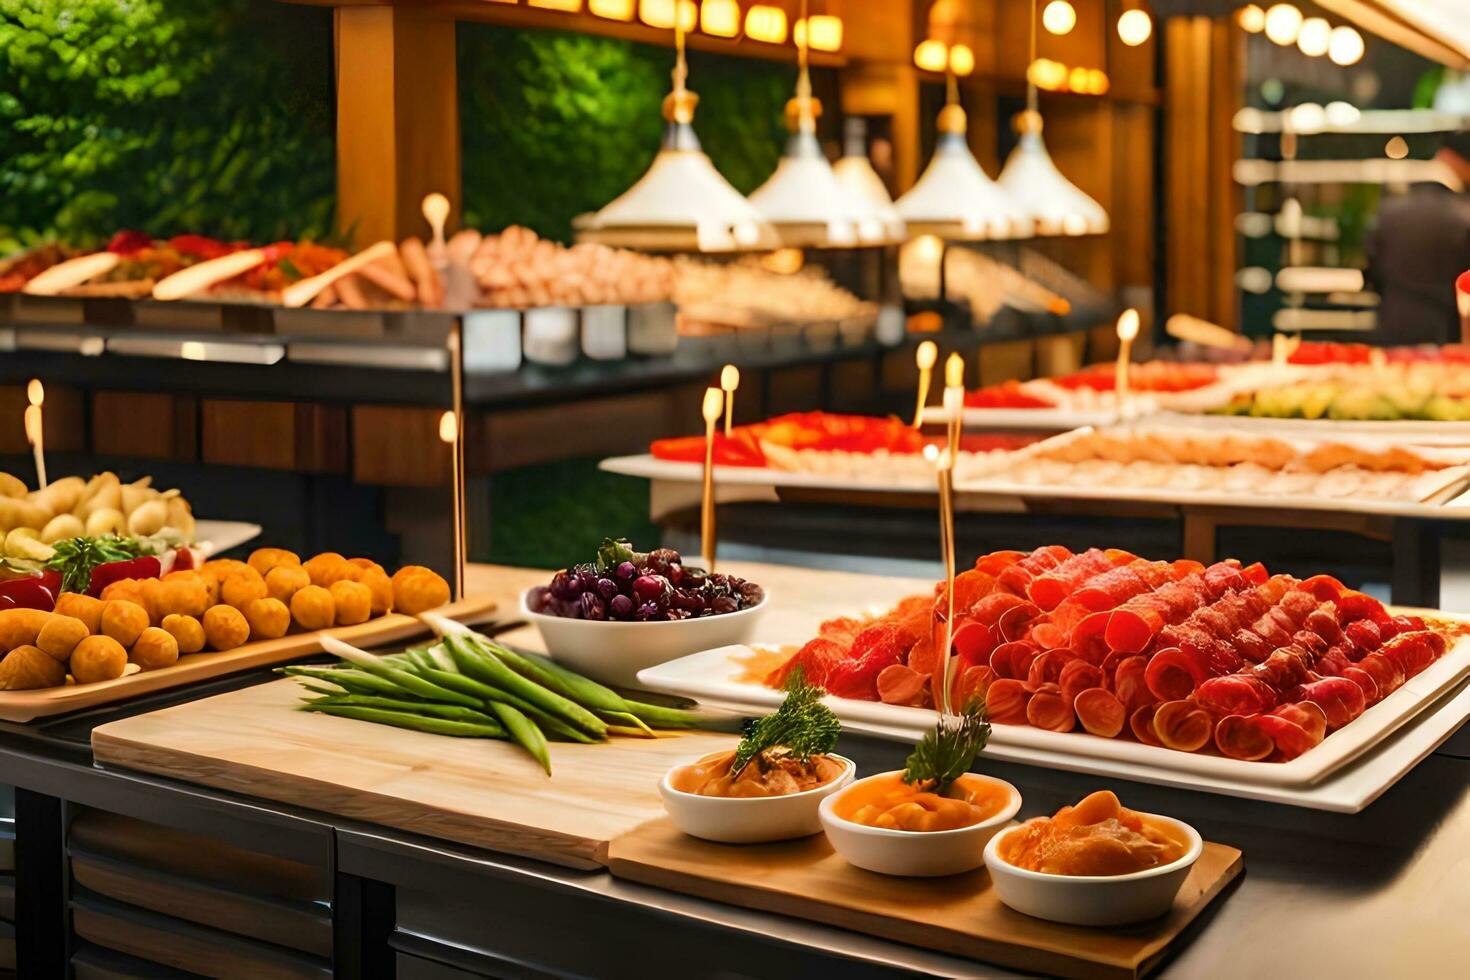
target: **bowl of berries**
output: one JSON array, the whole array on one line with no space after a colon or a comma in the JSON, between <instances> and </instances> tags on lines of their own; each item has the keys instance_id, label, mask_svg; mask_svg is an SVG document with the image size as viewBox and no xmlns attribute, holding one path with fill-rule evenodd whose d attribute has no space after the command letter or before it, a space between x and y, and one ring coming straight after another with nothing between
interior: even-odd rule
<instances>
[{"instance_id":1,"label":"bowl of berries","mask_svg":"<svg viewBox=\"0 0 1470 980\"><path fill-rule=\"evenodd\" d=\"M538 628L549 655L577 672L615 686L635 687L638 671L707 649L748 642L767 601L763 587L735 576L686 564L678 551L665 548L638 553L626 539L605 539L594 560L555 572L549 583L528 589L522 597L522 613Z\"/></svg>"}]
</instances>

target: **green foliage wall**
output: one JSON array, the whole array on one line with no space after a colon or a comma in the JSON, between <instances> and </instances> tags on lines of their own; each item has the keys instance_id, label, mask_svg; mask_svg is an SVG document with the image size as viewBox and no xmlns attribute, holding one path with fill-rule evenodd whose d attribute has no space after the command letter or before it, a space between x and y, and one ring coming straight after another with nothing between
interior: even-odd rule
<instances>
[{"instance_id":1,"label":"green foliage wall","mask_svg":"<svg viewBox=\"0 0 1470 980\"><path fill-rule=\"evenodd\" d=\"M126 227L166 236L185 231L259 241L333 234L335 177L331 16L327 10L264 0L0 0L0 256L48 236L86 244ZM466 220L486 230L521 222L552 238L567 239L572 217L605 204L637 179L653 157L662 128L658 110L669 85L670 49L559 31L520 31L463 22L458 29ZM781 112L795 79L791 64L693 55L690 84L703 97L695 126L717 166L743 193L754 189L774 168L782 143Z\"/></svg>"},{"instance_id":2,"label":"green foliage wall","mask_svg":"<svg viewBox=\"0 0 1470 980\"><path fill-rule=\"evenodd\" d=\"M127 227L166 236L183 230L259 241L297 235L321 235L331 230L335 183L331 19L324 10L251 0L0 0L0 254L43 236L85 241Z\"/></svg>"},{"instance_id":3,"label":"green foliage wall","mask_svg":"<svg viewBox=\"0 0 1470 980\"><path fill-rule=\"evenodd\" d=\"M466 223L488 230L521 223L550 238L569 239L571 218L602 206L623 191L645 171L657 149L663 126L659 108L670 86L671 49L565 32L513 30L463 22L458 29L464 203ZM780 63L693 54L689 86L702 97L694 126L715 164L739 191L750 193L774 170L783 142L782 111L795 83L794 66Z\"/></svg>"}]
</instances>

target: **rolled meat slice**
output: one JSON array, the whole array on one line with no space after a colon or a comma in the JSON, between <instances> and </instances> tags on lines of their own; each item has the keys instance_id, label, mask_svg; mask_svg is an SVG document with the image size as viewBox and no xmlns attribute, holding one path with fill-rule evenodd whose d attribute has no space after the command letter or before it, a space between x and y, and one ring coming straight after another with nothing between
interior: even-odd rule
<instances>
[{"instance_id":1,"label":"rolled meat slice","mask_svg":"<svg viewBox=\"0 0 1470 980\"><path fill-rule=\"evenodd\" d=\"M1010 550L992 552L981 556L976 561L975 568L992 575L997 575L1006 568L1027 556L1024 552Z\"/></svg>"},{"instance_id":2,"label":"rolled meat slice","mask_svg":"<svg viewBox=\"0 0 1470 980\"><path fill-rule=\"evenodd\" d=\"M1181 621L1207 601L1203 575L1195 574L1149 593L1135 597L1107 614L1104 639L1109 649L1126 653L1136 653L1145 650L1164 627Z\"/></svg>"},{"instance_id":3,"label":"rolled meat slice","mask_svg":"<svg viewBox=\"0 0 1470 980\"><path fill-rule=\"evenodd\" d=\"M985 697L987 717L993 724L1025 724L1027 720L1027 703L1032 696L1020 680L1008 678L998 678L989 685Z\"/></svg>"},{"instance_id":4,"label":"rolled meat slice","mask_svg":"<svg viewBox=\"0 0 1470 980\"><path fill-rule=\"evenodd\" d=\"M1019 560L1006 566L997 576L997 587L1018 595L1025 595L1030 582L1035 578L1058 567L1074 555L1070 550L1061 545L1049 545L1038 548Z\"/></svg>"},{"instance_id":5,"label":"rolled meat slice","mask_svg":"<svg viewBox=\"0 0 1470 980\"><path fill-rule=\"evenodd\" d=\"M1154 727L1154 718L1159 706L1159 702L1151 702L1135 709L1129 716L1129 726L1135 738L1142 743L1157 747L1163 746Z\"/></svg>"},{"instance_id":6,"label":"rolled meat slice","mask_svg":"<svg viewBox=\"0 0 1470 980\"><path fill-rule=\"evenodd\" d=\"M1062 667L1057 679L1058 684L1065 699L1072 703L1084 689L1103 686L1105 676L1102 669L1080 658L1075 658L1066 662Z\"/></svg>"},{"instance_id":7,"label":"rolled meat slice","mask_svg":"<svg viewBox=\"0 0 1470 980\"><path fill-rule=\"evenodd\" d=\"M1227 757L1244 761L1257 761L1268 758L1275 750L1275 741L1259 726L1253 723L1253 716L1230 715L1220 719L1215 728L1214 741L1217 749Z\"/></svg>"},{"instance_id":8,"label":"rolled meat slice","mask_svg":"<svg viewBox=\"0 0 1470 980\"><path fill-rule=\"evenodd\" d=\"M1134 656L1122 659L1114 668L1112 689L1130 714L1143 705L1158 700L1149 689L1146 682L1146 671L1148 660L1142 656Z\"/></svg>"},{"instance_id":9,"label":"rolled meat slice","mask_svg":"<svg viewBox=\"0 0 1470 980\"><path fill-rule=\"evenodd\" d=\"M1063 648L1043 651L1031 660L1027 670L1026 683L1028 688L1035 691L1048 684L1059 686L1060 676L1065 666L1071 661L1078 659L1075 653L1068 649Z\"/></svg>"},{"instance_id":10,"label":"rolled meat slice","mask_svg":"<svg viewBox=\"0 0 1470 980\"><path fill-rule=\"evenodd\" d=\"M919 673L907 665L895 663L885 667L878 675L876 685L879 698L883 703L912 706L924 706L929 700L930 675Z\"/></svg>"},{"instance_id":11,"label":"rolled meat slice","mask_svg":"<svg viewBox=\"0 0 1470 980\"><path fill-rule=\"evenodd\" d=\"M1153 729L1160 743L1166 747L1182 751L1197 752L1211 742L1215 722L1209 712L1203 710L1192 701L1181 700L1161 703L1153 716Z\"/></svg>"},{"instance_id":12,"label":"rolled meat slice","mask_svg":"<svg viewBox=\"0 0 1470 980\"><path fill-rule=\"evenodd\" d=\"M1105 551L1093 548L1072 556L1053 569L1033 578L1026 588L1026 595L1043 610L1048 611L1056 608L1081 585L1099 574L1119 565L1135 560L1135 556L1120 550Z\"/></svg>"},{"instance_id":13,"label":"rolled meat slice","mask_svg":"<svg viewBox=\"0 0 1470 980\"><path fill-rule=\"evenodd\" d=\"M1046 684L1033 693L1026 707L1026 719L1034 727L1059 732L1071 732L1076 726L1076 716L1072 706L1063 698L1059 687L1054 684Z\"/></svg>"},{"instance_id":14,"label":"rolled meat slice","mask_svg":"<svg viewBox=\"0 0 1470 980\"><path fill-rule=\"evenodd\" d=\"M1084 690L1078 694L1073 702L1073 710L1085 729L1092 734L1110 738L1118 736L1122 731L1127 715L1124 705L1115 694L1101 687L1093 687Z\"/></svg>"},{"instance_id":15,"label":"rolled meat slice","mask_svg":"<svg viewBox=\"0 0 1470 980\"><path fill-rule=\"evenodd\" d=\"M1405 680L1404 672L1397 662L1381 653L1376 652L1366 656L1359 662L1358 667L1372 677L1377 689L1378 700L1382 700L1400 688Z\"/></svg>"},{"instance_id":16,"label":"rolled meat slice","mask_svg":"<svg viewBox=\"0 0 1470 980\"><path fill-rule=\"evenodd\" d=\"M1406 678L1414 676L1427 667L1446 651L1447 644L1445 638L1437 633L1425 630L1411 632L1402 632L1382 645L1376 653L1388 658L1398 665Z\"/></svg>"}]
</instances>

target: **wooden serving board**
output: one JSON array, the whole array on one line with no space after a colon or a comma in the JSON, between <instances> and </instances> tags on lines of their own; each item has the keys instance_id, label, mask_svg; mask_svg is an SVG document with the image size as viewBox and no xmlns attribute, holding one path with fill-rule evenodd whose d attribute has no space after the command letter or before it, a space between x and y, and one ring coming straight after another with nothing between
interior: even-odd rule
<instances>
[{"instance_id":1,"label":"wooden serving board","mask_svg":"<svg viewBox=\"0 0 1470 980\"><path fill-rule=\"evenodd\" d=\"M770 845L736 846L707 842L683 835L665 818L613 841L608 866L614 876L733 905L806 919L1026 972L1083 978L1134 978L1154 967L1189 924L1243 870L1240 850L1208 842L1166 917L1139 925L1099 928L1069 926L1026 916L1003 905L993 892L985 869L945 878L899 878L855 869L834 852L824 835Z\"/></svg>"},{"instance_id":2,"label":"wooden serving board","mask_svg":"<svg viewBox=\"0 0 1470 980\"><path fill-rule=\"evenodd\" d=\"M322 651L317 633L297 633L276 639L249 643L224 652L204 652L181 656L174 665L151 671L132 671L114 680L31 690L0 692L0 720L25 723L40 718L96 706L231 673L287 662ZM427 627L415 617L391 613L360 624L322 631L354 645L367 648L405 641L430 633ZM496 607L494 599L479 595L439 608L438 612L467 623L483 622Z\"/></svg>"},{"instance_id":3,"label":"wooden serving board","mask_svg":"<svg viewBox=\"0 0 1470 980\"><path fill-rule=\"evenodd\" d=\"M281 680L102 725L91 732L94 757L99 764L134 769L475 846L589 870L604 866L610 841L664 814L656 785L669 767L733 745L734 735L695 733L656 739L621 738L593 745L553 743L551 778L518 746L493 740L451 738L295 710L305 692L295 681Z\"/></svg>"}]
</instances>

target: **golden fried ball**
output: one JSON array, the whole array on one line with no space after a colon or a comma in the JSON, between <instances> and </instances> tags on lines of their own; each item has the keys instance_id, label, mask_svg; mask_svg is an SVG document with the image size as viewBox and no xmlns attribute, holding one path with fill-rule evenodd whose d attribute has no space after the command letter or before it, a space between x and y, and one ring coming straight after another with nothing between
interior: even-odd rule
<instances>
[{"instance_id":1,"label":"golden fried ball","mask_svg":"<svg viewBox=\"0 0 1470 980\"><path fill-rule=\"evenodd\" d=\"M288 566L282 565L271 569L266 575L265 579L268 595L284 603L289 603L295 592L311 583L309 574L301 566Z\"/></svg>"},{"instance_id":2,"label":"golden fried ball","mask_svg":"<svg viewBox=\"0 0 1470 980\"><path fill-rule=\"evenodd\" d=\"M347 576L340 570L344 567L352 567L340 553L334 552L323 552L307 560L303 565L310 577L312 584L325 588L335 581Z\"/></svg>"},{"instance_id":3,"label":"golden fried ball","mask_svg":"<svg viewBox=\"0 0 1470 980\"><path fill-rule=\"evenodd\" d=\"M312 631L329 628L334 624L336 615L335 601L328 589L315 585L309 585L295 592L290 603L290 611L295 622L304 630Z\"/></svg>"},{"instance_id":4,"label":"golden fried ball","mask_svg":"<svg viewBox=\"0 0 1470 980\"><path fill-rule=\"evenodd\" d=\"M143 631L129 653L129 660L138 665L145 671L173 665L178 659L180 651L177 640L169 631L158 627L149 627Z\"/></svg>"},{"instance_id":5,"label":"golden fried ball","mask_svg":"<svg viewBox=\"0 0 1470 980\"><path fill-rule=\"evenodd\" d=\"M394 593L393 606L396 611L412 615L446 604L450 598L449 587L445 579L434 572L421 566L409 566L417 571L404 575L405 569L396 574L392 581Z\"/></svg>"},{"instance_id":6,"label":"golden fried ball","mask_svg":"<svg viewBox=\"0 0 1470 980\"><path fill-rule=\"evenodd\" d=\"M74 648L91 633L81 620L66 615L52 614L39 632L35 645L59 662L66 663Z\"/></svg>"},{"instance_id":7,"label":"golden fried ball","mask_svg":"<svg viewBox=\"0 0 1470 980\"><path fill-rule=\"evenodd\" d=\"M65 683L66 669L63 664L33 645L20 645L9 651L0 662L0 690L28 690L59 686Z\"/></svg>"},{"instance_id":8,"label":"golden fried ball","mask_svg":"<svg viewBox=\"0 0 1470 980\"><path fill-rule=\"evenodd\" d=\"M358 581L369 589L372 596L371 611L373 616L384 615L393 609L393 588L391 580L383 569L376 567L364 568L359 572Z\"/></svg>"},{"instance_id":9,"label":"golden fried ball","mask_svg":"<svg viewBox=\"0 0 1470 980\"><path fill-rule=\"evenodd\" d=\"M252 569L226 576L220 583L220 601L227 605L242 609L253 600L266 597L268 594L265 582L261 575Z\"/></svg>"},{"instance_id":10,"label":"golden fried ball","mask_svg":"<svg viewBox=\"0 0 1470 980\"><path fill-rule=\"evenodd\" d=\"M209 591L203 576L195 572L172 573L163 579L158 587L154 603L154 613L159 621L171 615L201 616L210 606Z\"/></svg>"},{"instance_id":11,"label":"golden fried ball","mask_svg":"<svg viewBox=\"0 0 1470 980\"><path fill-rule=\"evenodd\" d=\"M202 624L208 646L217 651L226 651L244 644L249 638L250 628L245 616L237 609L229 605L220 604L212 607L204 613Z\"/></svg>"},{"instance_id":12,"label":"golden fried ball","mask_svg":"<svg viewBox=\"0 0 1470 980\"><path fill-rule=\"evenodd\" d=\"M127 662L127 654L122 644L110 635L88 636L80 642L73 652L70 661L70 672L78 684L114 679L123 675Z\"/></svg>"},{"instance_id":13,"label":"golden fried ball","mask_svg":"<svg viewBox=\"0 0 1470 980\"><path fill-rule=\"evenodd\" d=\"M7 651L25 645L34 645L41 630L50 618L50 614L38 609L22 608L13 608L0 611L0 651Z\"/></svg>"},{"instance_id":14,"label":"golden fried ball","mask_svg":"<svg viewBox=\"0 0 1470 980\"><path fill-rule=\"evenodd\" d=\"M301 560L298 555L288 550L276 548L261 548L256 550L249 556L248 563L250 567L254 569L263 577L267 576L271 570L278 566L301 566Z\"/></svg>"},{"instance_id":15,"label":"golden fried ball","mask_svg":"<svg viewBox=\"0 0 1470 980\"><path fill-rule=\"evenodd\" d=\"M55 613L80 620L87 628L89 633L96 634L101 632L100 622L103 607L105 603L101 600L88 595L76 593L63 593L58 596L54 609Z\"/></svg>"},{"instance_id":16,"label":"golden fried ball","mask_svg":"<svg viewBox=\"0 0 1470 980\"><path fill-rule=\"evenodd\" d=\"M205 647L206 639L203 627L197 618L185 615L174 614L165 617L160 627L174 637L181 654L197 653Z\"/></svg>"},{"instance_id":17,"label":"golden fried ball","mask_svg":"<svg viewBox=\"0 0 1470 980\"><path fill-rule=\"evenodd\" d=\"M124 599L113 599L104 604L100 622L102 633L113 639L123 647L130 647L150 624L149 615L141 605Z\"/></svg>"},{"instance_id":18,"label":"golden fried ball","mask_svg":"<svg viewBox=\"0 0 1470 980\"><path fill-rule=\"evenodd\" d=\"M208 597L208 606L220 604L220 589L221 577L218 572L210 569L206 566L198 570L198 574L206 589Z\"/></svg>"},{"instance_id":19,"label":"golden fried ball","mask_svg":"<svg viewBox=\"0 0 1470 980\"><path fill-rule=\"evenodd\" d=\"M351 625L364 622L372 616L372 592L367 586L355 581L340 580L330 585L329 592L335 604L335 620L338 625Z\"/></svg>"},{"instance_id":20,"label":"golden fried ball","mask_svg":"<svg viewBox=\"0 0 1470 980\"><path fill-rule=\"evenodd\" d=\"M250 628L251 638L257 640L278 638L286 634L291 624L291 613L286 604L277 598L266 597L253 600L242 610Z\"/></svg>"},{"instance_id":21,"label":"golden fried ball","mask_svg":"<svg viewBox=\"0 0 1470 980\"><path fill-rule=\"evenodd\" d=\"M348 559L348 563L360 569L374 569L386 575L386 571L383 566L369 558L359 557Z\"/></svg>"},{"instance_id":22,"label":"golden fried ball","mask_svg":"<svg viewBox=\"0 0 1470 980\"><path fill-rule=\"evenodd\" d=\"M243 571L251 567L246 563L235 559L215 559L206 562L201 566L200 571L214 576L221 581L230 575Z\"/></svg>"},{"instance_id":23,"label":"golden fried ball","mask_svg":"<svg viewBox=\"0 0 1470 980\"><path fill-rule=\"evenodd\" d=\"M139 605L143 604L142 594L143 580L139 579L120 579L108 584L103 588L100 598L103 603L119 599L129 601Z\"/></svg>"}]
</instances>

